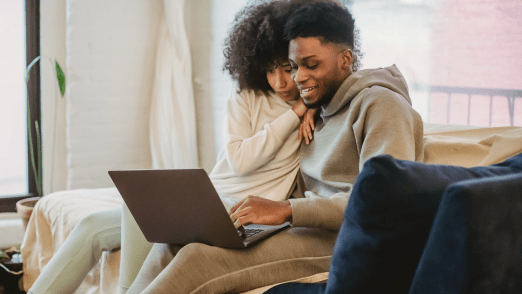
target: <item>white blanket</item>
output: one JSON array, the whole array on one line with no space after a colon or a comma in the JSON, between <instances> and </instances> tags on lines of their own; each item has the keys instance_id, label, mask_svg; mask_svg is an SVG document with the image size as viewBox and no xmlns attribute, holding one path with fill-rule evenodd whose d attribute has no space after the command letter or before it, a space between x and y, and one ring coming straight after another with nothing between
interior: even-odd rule
<instances>
[{"instance_id":1,"label":"white blanket","mask_svg":"<svg viewBox=\"0 0 522 294\"><path fill-rule=\"evenodd\" d=\"M51 258L80 220L90 213L122 206L123 201L116 188L102 188L100 189L85 189L56 192L45 196L36 205L30 218L22 247L22 254L24 261L24 288L27 292ZM111 294L118 293L118 282L120 258L120 250L110 252L104 252L99 262L91 271L75 293L102 294Z\"/></svg>"}]
</instances>

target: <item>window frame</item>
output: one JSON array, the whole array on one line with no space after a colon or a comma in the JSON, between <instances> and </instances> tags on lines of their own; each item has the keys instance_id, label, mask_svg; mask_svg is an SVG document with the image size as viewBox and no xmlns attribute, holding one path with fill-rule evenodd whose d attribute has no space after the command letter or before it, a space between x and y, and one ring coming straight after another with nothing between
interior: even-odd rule
<instances>
[{"instance_id":1,"label":"window frame","mask_svg":"<svg viewBox=\"0 0 522 294\"><path fill-rule=\"evenodd\" d=\"M40 56L40 0L25 0L26 38L26 67L37 57ZM30 122L38 121L39 126L41 126L41 109L40 69L40 63L38 62L32 67L31 72L32 77L29 81L27 87L27 93L28 105L30 112ZM28 161L28 195L19 195L7 196L0 198L0 213L5 212L16 212L16 202L22 199L32 197L38 196L36 180L33 171L31 160L31 151L28 143L27 155ZM33 141L33 151L35 158L36 167L40 175L42 174L41 159L37 157L39 153L37 149L37 141L36 130L32 126L31 133Z\"/></svg>"}]
</instances>

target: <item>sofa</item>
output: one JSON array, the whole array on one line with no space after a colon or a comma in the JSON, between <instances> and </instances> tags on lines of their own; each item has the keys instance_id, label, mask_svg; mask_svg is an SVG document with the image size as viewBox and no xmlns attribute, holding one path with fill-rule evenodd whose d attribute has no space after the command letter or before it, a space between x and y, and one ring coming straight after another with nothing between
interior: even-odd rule
<instances>
[{"instance_id":1,"label":"sofa","mask_svg":"<svg viewBox=\"0 0 522 294\"><path fill-rule=\"evenodd\" d=\"M24 243L28 244L22 253L24 257L24 287L27 291L42 269L81 218L89 213L119 206L123 206L122 233L122 249L104 253L98 264L89 274L76 293L111 293L124 292L132 283L151 246L145 239L114 187L101 189L87 189L55 192L44 197L39 205L46 208L40 210L38 214L32 216L27 229ZM522 127L483 127L434 124L424 123L424 157L423 164L430 165L436 164L465 167L486 166L499 163L522 152ZM328 279L329 273L325 272L300 279L296 282L321 283ZM274 285L252 290L245 293L252 294L263 293Z\"/></svg>"}]
</instances>

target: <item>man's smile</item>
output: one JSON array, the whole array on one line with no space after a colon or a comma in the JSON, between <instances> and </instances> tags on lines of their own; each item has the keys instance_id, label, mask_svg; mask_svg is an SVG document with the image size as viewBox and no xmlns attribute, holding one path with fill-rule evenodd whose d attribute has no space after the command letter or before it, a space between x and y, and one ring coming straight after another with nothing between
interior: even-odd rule
<instances>
[{"instance_id":1,"label":"man's smile","mask_svg":"<svg viewBox=\"0 0 522 294\"><path fill-rule=\"evenodd\" d=\"M302 96L306 96L310 91L318 87L307 87L305 88L301 87L300 90L300 92Z\"/></svg>"}]
</instances>

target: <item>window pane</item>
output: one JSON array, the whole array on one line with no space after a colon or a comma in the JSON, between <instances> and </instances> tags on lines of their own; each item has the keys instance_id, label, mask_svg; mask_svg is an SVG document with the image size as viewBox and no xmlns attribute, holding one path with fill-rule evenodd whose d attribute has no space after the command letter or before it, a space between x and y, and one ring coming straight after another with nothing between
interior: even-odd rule
<instances>
[{"instance_id":1,"label":"window pane","mask_svg":"<svg viewBox=\"0 0 522 294\"><path fill-rule=\"evenodd\" d=\"M0 1L0 197L28 193L27 164L26 115L26 105L24 76L25 72L25 15L24 0L10 0L8 1Z\"/></svg>"},{"instance_id":2,"label":"window pane","mask_svg":"<svg viewBox=\"0 0 522 294\"><path fill-rule=\"evenodd\" d=\"M395 63L399 68L407 80L414 107L421 115L425 121L440 123L481 125L480 126L522 125L522 24L520 20L522 1L517 0L353 0L351 7L357 26L360 31L360 41L364 57L362 61L363 68L385 67Z\"/></svg>"}]
</instances>

